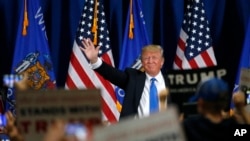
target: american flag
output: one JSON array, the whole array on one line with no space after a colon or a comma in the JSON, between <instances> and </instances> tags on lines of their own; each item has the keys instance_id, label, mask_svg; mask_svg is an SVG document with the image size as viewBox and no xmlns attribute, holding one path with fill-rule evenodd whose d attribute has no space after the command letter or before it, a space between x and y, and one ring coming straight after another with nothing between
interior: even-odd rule
<instances>
[{"instance_id":1,"label":"american flag","mask_svg":"<svg viewBox=\"0 0 250 141\"><path fill-rule=\"evenodd\" d=\"M90 68L88 60L85 57L83 53L79 48L81 45L81 40L84 38L89 38L93 41L96 46L101 46L99 53L99 57L110 65L114 66L114 63L111 49L110 44L109 32L107 26L105 18L104 8L101 2L103 1L95 0L86 0L84 6L82 14L77 31L76 38L74 42L73 49L69 65L68 74L65 86L66 89L79 88L100 88L102 95L102 106L103 120L110 122L117 122L119 117L119 113L116 107L116 97L114 87L111 83L95 72Z\"/></svg>"},{"instance_id":2,"label":"american flag","mask_svg":"<svg viewBox=\"0 0 250 141\"><path fill-rule=\"evenodd\" d=\"M210 32L209 23L206 17L204 6L202 0L188 0L186 12L184 16L183 24L180 33L179 41L178 42L176 54L173 67L175 68L173 69L191 69L204 68L214 66L218 65L215 57L213 48L212 44L212 40L210 36Z\"/></svg>"}]
</instances>

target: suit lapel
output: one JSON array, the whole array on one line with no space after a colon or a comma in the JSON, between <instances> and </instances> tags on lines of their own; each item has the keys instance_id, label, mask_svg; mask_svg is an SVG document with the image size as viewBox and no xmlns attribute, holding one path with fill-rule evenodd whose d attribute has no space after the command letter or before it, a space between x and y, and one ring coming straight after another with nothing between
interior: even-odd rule
<instances>
[{"instance_id":1,"label":"suit lapel","mask_svg":"<svg viewBox=\"0 0 250 141\"><path fill-rule=\"evenodd\" d=\"M136 93L135 97L136 103L136 107L138 107L142 94L144 87L145 83L146 75L145 73L142 73L136 77L136 83L137 81L136 86L136 90L135 95Z\"/></svg>"}]
</instances>

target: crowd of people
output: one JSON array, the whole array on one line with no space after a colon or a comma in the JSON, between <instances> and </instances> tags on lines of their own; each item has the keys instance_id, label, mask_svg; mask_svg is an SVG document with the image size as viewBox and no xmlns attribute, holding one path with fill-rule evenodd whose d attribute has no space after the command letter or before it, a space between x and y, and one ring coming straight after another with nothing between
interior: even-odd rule
<instances>
[{"instance_id":1,"label":"crowd of people","mask_svg":"<svg viewBox=\"0 0 250 141\"><path fill-rule=\"evenodd\" d=\"M159 97L162 91L167 92L163 99L162 98L158 101L165 101L165 110L167 110L168 105L175 104L171 100L171 94L168 90L170 86L166 75L161 72L161 69L164 62L163 49L158 45L148 45L143 48L141 54L141 60L144 71L136 70L138 69L128 68L123 71L117 69L109 65L100 59L98 56L99 47L95 47L90 39L83 39L81 49L90 62L92 69L114 84L125 90L125 95L121 113L120 114L120 122L124 118L130 116L134 116L138 118L146 117L152 114L150 111L151 100L149 95L151 90L151 78L155 78L157 82L155 82ZM230 99L230 91L227 82L219 78L210 78L202 82L201 82L197 89L196 93L192 99L196 103L197 113L196 115L184 118L180 118L180 124L183 128L187 141L211 141L224 139L233 134L232 130L242 125L250 125L250 113L246 109L245 96L242 91L237 91L231 96L235 106L233 114L224 114L229 112L225 110L229 103ZM65 131L66 121L56 120L50 127L44 137L44 141L52 141L75 140L66 138ZM24 141L22 133L15 124L15 117L8 110L5 114L7 122L4 132L10 137L11 141ZM24 82L20 84L15 85L22 90L28 89ZM158 109L163 105L158 103Z\"/></svg>"}]
</instances>

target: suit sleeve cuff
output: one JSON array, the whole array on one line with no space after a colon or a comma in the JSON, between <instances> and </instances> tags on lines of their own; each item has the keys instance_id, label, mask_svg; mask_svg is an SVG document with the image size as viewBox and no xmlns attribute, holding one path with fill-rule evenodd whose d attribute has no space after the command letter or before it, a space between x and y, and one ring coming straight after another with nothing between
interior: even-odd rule
<instances>
[{"instance_id":1,"label":"suit sleeve cuff","mask_svg":"<svg viewBox=\"0 0 250 141\"><path fill-rule=\"evenodd\" d=\"M102 64L102 60L99 58L96 60L98 61L92 64L90 62L90 66L92 69L96 69L99 68Z\"/></svg>"}]
</instances>

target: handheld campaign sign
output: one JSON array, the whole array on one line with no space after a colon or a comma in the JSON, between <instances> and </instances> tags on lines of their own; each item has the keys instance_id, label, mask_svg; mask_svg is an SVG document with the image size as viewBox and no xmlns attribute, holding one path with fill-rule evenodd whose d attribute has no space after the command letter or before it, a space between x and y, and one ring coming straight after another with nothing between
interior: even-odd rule
<instances>
[{"instance_id":1,"label":"handheld campaign sign","mask_svg":"<svg viewBox=\"0 0 250 141\"><path fill-rule=\"evenodd\" d=\"M244 94L245 92L246 104L250 104L250 69L248 68L241 68L240 78L240 82L239 84L240 90L244 92Z\"/></svg>"},{"instance_id":2,"label":"handheld campaign sign","mask_svg":"<svg viewBox=\"0 0 250 141\"><path fill-rule=\"evenodd\" d=\"M55 90L39 91L35 90L21 91L16 92L16 107L17 125L23 133L26 141L38 141L43 139L43 137L47 130L50 124L56 119L63 119L67 121L76 121L80 122L84 124L88 124L88 126L92 126L101 124L101 95L99 89L77 90L66 90L60 89L62 90Z\"/></svg>"},{"instance_id":3,"label":"handheld campaign sign","mask_svg":"<svg viewBox=\"0 0 250 141\"><path fill-rule=\"evenodd\" d=\"M185 141L186 139L181 125L180 124L176 108L171 106L169 106L167 110L155 114L148 117L143 118L139 119L136 119L133 117L126 119L123 120L116 124L111 125L106 127L95 127L93 131L93 140L96 141L161 141L170 140L181 141Z\"/></svg>"}]
</instances>

